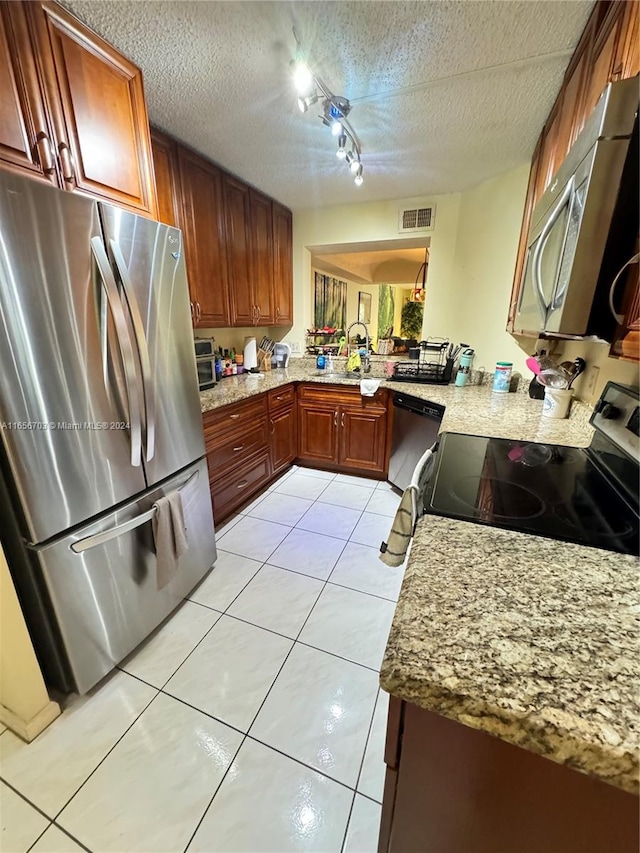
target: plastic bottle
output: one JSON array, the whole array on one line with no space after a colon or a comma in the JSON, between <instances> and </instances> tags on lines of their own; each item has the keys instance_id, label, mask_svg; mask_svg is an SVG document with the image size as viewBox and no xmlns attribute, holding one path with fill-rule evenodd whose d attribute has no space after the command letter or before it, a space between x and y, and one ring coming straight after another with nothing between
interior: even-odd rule
<instances>
[{"instance_id":1,"label":"plastic bottle","mask_svg":"<svg viewBox=\"0 0 640 853\"><path fill-rule=\"evenodd\" d=\"M503 393L508 393L509 389L512 370L513 366L513 362L502 362L500 361L496 363L492 392Z\"/></svg>"},{"instance_id":2,"label":"plastic bottle","mask_svg":"<svg viewBox=\"0 0 640 853\"><path fill-rule=\"evenodd\" d=\"M319 354L317 357L316 362L316 366L318 370L324 370L325 368L325 364L326 362L324 354Z\"/></svg>"},{"instance_id":3,"label":"plastic bottle","mask_svg":"<svg viewBox=\"0 0 640 853\"><path fill-rule=\"evenodd\" d=\"M458 370L455 381L455 386L459 387L463 387L467 382L471 366L474 356L474 351L471 347L464 351L460 357Z\"/></svg>"}]
</instances>

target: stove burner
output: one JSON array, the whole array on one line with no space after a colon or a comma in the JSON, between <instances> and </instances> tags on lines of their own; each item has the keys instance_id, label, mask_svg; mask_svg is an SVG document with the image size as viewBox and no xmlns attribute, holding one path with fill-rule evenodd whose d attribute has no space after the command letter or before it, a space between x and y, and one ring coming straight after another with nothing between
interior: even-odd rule
<instances>
[{"instance_id":1,"label":"stove burner","mask_svg":"<svg viewBox=\"0 0 640 853\"><path fill-rule=\"evenodd\" d=\"M451 494L464 505L474 510L476 517L483 520L502 519L528 519L537 517L545 513L545 505L542 499L525 487L499 478L488 477L481 480L474 476L468 476L458 480L451 490Z\"/></svg>"},{"instance_id":2,"label":"stove burner","mask_svg":"<svg viewBox=\"0 0 640 853\"><path fill-rule=\"evenodd\" d=\"M593 502L588 501L583 498L579 506L579 517L575 515L576 504L570 505L560 503L552 507L552 512L561 523L572 530L586 534L588 539L594 542L603 539L623 539L635 534L635 527L626 519L615 515L607 516L603 515Z\"/></svg>"}]
</instances>

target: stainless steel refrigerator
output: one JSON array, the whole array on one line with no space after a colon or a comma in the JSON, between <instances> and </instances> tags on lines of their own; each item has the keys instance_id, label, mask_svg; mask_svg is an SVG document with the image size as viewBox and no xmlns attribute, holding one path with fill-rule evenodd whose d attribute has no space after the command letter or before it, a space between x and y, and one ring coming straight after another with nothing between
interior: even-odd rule
<instances>
[{"instance_id":1,"label":"stainless steel refrigerator","mask_svg":"<svg viewBox=\"0 0 640 853\"><path fill-rule=\"evenodd\" d=\"M181 231L74 193L62 191L30 179L5 173L0 177L0 536L43 670L52 687L86 692L145 638L181 601L212 566L216 553ZM155 500L176 490L180 490L188 545L170 582L159 589L152 526Z\"/></svg>"}]
</instances>

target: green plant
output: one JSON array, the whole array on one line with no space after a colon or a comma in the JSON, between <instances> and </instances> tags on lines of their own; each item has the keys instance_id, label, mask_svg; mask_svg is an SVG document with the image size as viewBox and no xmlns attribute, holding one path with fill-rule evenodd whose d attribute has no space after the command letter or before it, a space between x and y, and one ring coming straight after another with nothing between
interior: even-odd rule
<instances>
[{"instance_id":1,"label":"green plant","mask_svg":"<svg viewBox=\"0 0 640 853\"><path fill-rule=\"evenodd\" d=\"M402 308L401 317L401 336L420 340L422 329L424 307L423 303L407 301Z\"/></svg>"}]
</instances>

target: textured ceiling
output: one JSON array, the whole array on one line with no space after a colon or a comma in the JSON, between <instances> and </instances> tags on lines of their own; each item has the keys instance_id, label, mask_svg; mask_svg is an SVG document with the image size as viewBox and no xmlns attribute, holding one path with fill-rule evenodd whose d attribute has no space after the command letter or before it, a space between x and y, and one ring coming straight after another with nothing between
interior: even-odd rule
<instances>
[{"instance_id":1,"label":"textured ceiling","mask_svg":"<svg viewBox=\"0 0 640 853\"><path fill-rule=\"evenodd\" d=\"M561 84L563 72L590 12L592 0L514 0L391 2L323 2L172 2L73 0L64 4L143 68L151 121L294 209L405 197L463 190L518 165L530 157L536 139ZM335 142L313 109L303 116L298 110L288 65L296 50L291 27L295 26L312 68L338 94L350 98L353 106L350 118L362 144L365 183L356 188L345 166L335 158Z\"/></svg>"},{"instance_id":2,"label":"textured ceiling","mask_svg":"<svg viewBox=\"0 0 640 853\"><path fill-rule=\"evenodd\" d=\"M352 281L362 283L405 283L413 285L425 257L425 248L404 248L395 250L321 254L312 254L312 265L330 274L343 276Z\"/></svg>"}]
</instances>

